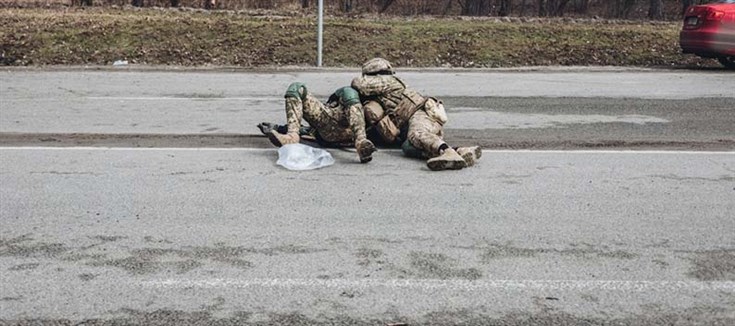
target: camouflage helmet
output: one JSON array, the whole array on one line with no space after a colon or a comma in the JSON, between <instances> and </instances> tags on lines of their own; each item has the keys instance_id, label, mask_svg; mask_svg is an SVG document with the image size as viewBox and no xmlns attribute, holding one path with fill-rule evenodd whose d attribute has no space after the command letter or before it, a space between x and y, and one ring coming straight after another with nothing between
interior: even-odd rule
<instances>
[{"instance_id":1,"label":"camouflage helmet","mask_svg":"<svg viewBox=\"0 0 735 326\"><path fill-rule=\"evenodd\" d=\"M363 75L380 75L393 74L395 73L392 66L390 62L385 59L378 57L371 59L364 63L362 67L362 71Z\"/></svg>"}]
</instances>

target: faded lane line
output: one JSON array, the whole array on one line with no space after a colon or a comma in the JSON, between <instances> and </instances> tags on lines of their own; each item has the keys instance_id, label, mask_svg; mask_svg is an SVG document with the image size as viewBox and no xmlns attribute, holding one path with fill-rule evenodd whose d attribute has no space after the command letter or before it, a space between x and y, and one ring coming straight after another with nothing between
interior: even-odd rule
<instances>
[{"instance_id":1,"label":"faded lane line","mask_svg":"<svg viewBox=\"0 0 735 326\"><path fill-rule=\"evenodd\" d=\"M226 100L249 101L282 101L283 97L223 97L215 96L209 97L205 96L193 97L123 97L75 97L63 97L41 98L15 98L3 99L4 102L17 101L57 101L61 99L65 100L74 99L103 100L181 100Z\"/></svg>"},{"instance_id":2,"label":"faded lane line","mask_svg":"<svg viewBox=\"0 0 735 326\"><path fill-rule=\"evenodd\" d=\"M205 96L183 97L168 97L162 96L164 97L86 97L86 99L95 100L234 100L257 101L267 100L272 101L283 101L283 97L221 97L215 96L209 97Z\"/></svg>"},{"instance_id":3,"label":"faded lane line","mask_svg":"<svg viewBox=\"0 0 735 326\"><path fill-rule=\"evenodd\" d=\"M10 146L6 147L0 146L0 151L5 150L54 150L58 151L69 150L106 151L273 151L277 148L237 148L221 147L223 148L211 147L194 148L174 147L85 147L81 146L71 147L16 146ZM530 154L607 154L655 154L698 155L735 155L735 151L683 151L643 150L639 151L635 150L621 150L617 151L613 150L483 150L483 153L487 153L491 154L495 153ZM379 149L379 151L386 152L400 152L400 149ZM352 148L334 149L338 150L355 151ZM327 150L333 149L329 147Z\"/></svg>"},{"instance_id":4,"label":"faded lane line","mask_svg":"<svg viewBox=\"0 0 735 326\"><path fill-rule=\"evenodd\" d=\"M141 282L143 287L154 288L235 288L260 287L271 288L377 288L420 289L471 290L504 289L511 290L596 290L619 291L673 291L682 290L735 292L735 281L643 281L597 280L588 281L580 280L431 280L397 280L393 279L359 280L335 279L331 280L313 279L227 279L204 279L200 280L180 279L167 279Z\"/></svg>"}]
</instances>

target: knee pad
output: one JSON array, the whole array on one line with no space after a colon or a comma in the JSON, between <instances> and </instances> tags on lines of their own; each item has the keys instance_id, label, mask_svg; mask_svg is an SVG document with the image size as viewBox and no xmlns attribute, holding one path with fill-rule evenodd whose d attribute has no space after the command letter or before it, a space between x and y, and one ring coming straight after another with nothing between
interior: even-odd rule
<instances>
[{"instance_id":1,"label":"knee pad","mask_svg":"<svg viewBox=\"0 0 735 326\"><path fill-rule=\"evenodd\" d=\"M284 97L288 98L289 97L298 98L302 100L303 101L305 100L308 93L308 91L305 84L300 82L294 82L289 85L286 92Z\"/></svg>"}]
</instances>

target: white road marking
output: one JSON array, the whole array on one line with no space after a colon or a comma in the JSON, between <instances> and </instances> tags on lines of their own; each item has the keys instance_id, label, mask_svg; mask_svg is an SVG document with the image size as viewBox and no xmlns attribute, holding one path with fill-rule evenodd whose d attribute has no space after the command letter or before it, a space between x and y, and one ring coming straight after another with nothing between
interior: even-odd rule
<instances>
[{"instance_id":1,"label":"white road marking","mask_svg":"<svg viewBox=\"0 0 735 326\"><path fill-rule=\"evenodd\" d=\"M152 288L241 288L254 287L277 288L357 288L361 289L374 288L407 289L425 290L429 289L452 290L481 290L494 289L517 290L595 290L618 291L675 291L679 290L735 292L735 281L634 281L612 280L464 280L428 280L384 279L362 280L334 279L329 280L313 279L219 279L166 279L141 282L143 287Z\"/></svg>"},{"instance_id":2,"label":"white road marking","mask_svg":"<svg viewBox=\"0 0 735 326\"><path fill-rule=\"evenodd\" d=\"M278 148L246 148L208 147L204 148L178 147L86 147L82 146L66 147L23 146L0 146L0 151L5 150L54 150L58 151L69 150L104 151L245 151L273 151ZM639 150L483 150L483 153L494 154L492 153L545 154L644 154L695 155L735 155L735 151L693 151ZM379 152L400 152L400 149L379 149ZM335 150L355 150L350 148L334 149ZM327 148L328 151L333 148Z\"/></svg>"},{"instance_id":3,"label":"white road marking","mask_svg":"<svg viewBox=\"0 0 735 326\"><path fill-rule=\"evenodd\" d=\"M209 98L206 94L202 96L186 97L171 96L131 97L63 97L64 100L76 99L97 100L150 100L155 101L178 100L222 100L251 101L283 101L283 97L274 97L270 96L258 97L226 97L214 95ZM6 98L1 100L4 102L16 102L31 101L35 102L40 101L58 101L61 97L52 97L48 98Z\"/></svg>"},{"instance_id":4,"label":"white road marking","mask_svg":"<svg viewBox=\"0 0 735 326\"><path fill-rule=\"evenodd\" d=\"M735 151L677 151L673 150L669 151L663 150L589 150L483 150L483 153L540 153L561 154L559 153L570 154L673 154L696 155L713 155L721 154L730 155L735 154Z\"/></svg>"},{"instance_id":5,"label":"white road marking","mask_svg":"<svg viewBox=\"0 0 735 326\"><path fill-rule=\"evenodd\" d=\"M283 97L222 97L214 95L211 97L207 97L205 93L205 95L197 97L153 97L86 97L86 99L95 100L227 100L250 101L283 101Z\"/></svg>"}]
</instances>

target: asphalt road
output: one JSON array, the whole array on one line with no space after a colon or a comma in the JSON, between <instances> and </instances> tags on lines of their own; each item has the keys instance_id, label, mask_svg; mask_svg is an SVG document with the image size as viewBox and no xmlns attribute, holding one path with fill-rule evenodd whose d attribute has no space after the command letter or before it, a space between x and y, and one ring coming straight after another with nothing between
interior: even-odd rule
<instances>
[{"instance_id":1,"label":"asphalt road","mask_svg":"<svg viewBox=\"0 0 735 326\"><path fill-rule=\"evenodd\" d=\"M400 73L407 82L426 94L441 98L449 109L448 138L452 143L476 143L488 148L512 149L525 148L563 149L572 148L632 148L733 150L735 145L735 78L728 72L701 72L609 69L597 71L547 69L527 72L485 71L410 71ZM60 71L11 69L0 73L2 117L0 121L0 142L6 145L28 145L59 146L80 145L176 147L270 147L264 137L252 137L259 132L254 126L261 121L285 122L282 94L292 81L304 81L315 95L325 99L335 89L349 83L359 71L342 70L322 72L298 71L247 73L157 71Z\"/></svg>"},{"instance_id":2,"label":"asphalt road","mask_svg":"<svg viewBox=\"0 0 735 326\"><path fill-rule=\"evenodd\" d=\"M370 164L359 164L353 151L329 149L337 163L324 169L293 173L275 164L277 154L252 125L262 120L282 120L281 91L292 80L303 80L322 97L354 76L355 71L310 72L306 71L243 73L160 71L8 70L0 73L0 325L32 324L285 325L345 324L354 325L545 325L576 324L669 325L673 324L730 325L735 323L735 98L735 79L728 73L602 69L526 71L410 71L404 75L409 84L440 97L452 108L447 132L452 142L497 148L552 149L556 150L486 150L478 165L461 171L430 172L422 161L407 159L394 149L381 149Z\"/></svg>"},{"instance_id":3,"label":"asphalt road","mask_svg":"<svg viewBox=\"0 0 735 326\"><path fill-rule=\"evenodd\" d=\"M735 297L735 221L735 153L581 152L486 152L480 165L461 171L431 174L420 161L407 160L394 151L384 151L370 165L357 164L354 152L333 151L337 164L321 170L297 173L276 166L274 150L76 149L0 148L0 181L2 185L0 319L117 319L145 323L155 319L234 323L265 321L292 325L319 322L441 324L445 322L478 325L493 323L522 324L528 317L545 324L584 321L665 324L672 322L733 320Z\"/></svg>"}]
</instances>

